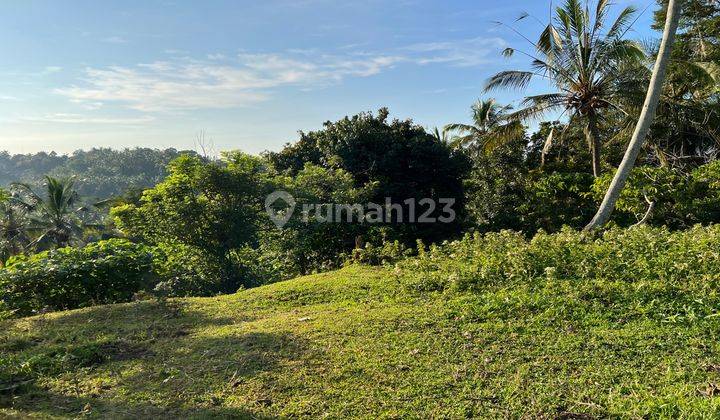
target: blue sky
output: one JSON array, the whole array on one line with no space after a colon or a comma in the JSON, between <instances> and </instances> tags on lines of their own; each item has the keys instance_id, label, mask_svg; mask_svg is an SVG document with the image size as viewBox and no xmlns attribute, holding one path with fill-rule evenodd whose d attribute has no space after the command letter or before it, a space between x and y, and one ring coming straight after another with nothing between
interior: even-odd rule
<instances>
[{"instance_id":1,"label":"blue sky","mask_svg":"<svg viewBox=\"0 0 720 420\"><path fill-rule=\"evenodd\" d=\"M0 150L19 153L54 150L65 153L93 147L131 147L135 146L193 148L198 133L203 129L216 150L240 149L252 153L278 149L285 143L297 139L297 131L319 129L323 122L387 105L393 117L411 118L427 128L467 120L471 103L483 95L483 82L497 71L525 66L521 56L508 61L499 55L504 46L527 46L513 31L492 22L499 21L511 24L524 10L544 21L549 17L549 1L428 0L360 1L320 0L207 1L156 0L31 0L0 2L0 142ZM637 22L635 38L657 37L649 28L655 0L616 0L617 7L633 3L641 10L651 6ZM517 25L520 32L535 38L542 26L528 18ZM519 99L519 93L503 92L491 95L506 103Z\"/></svg>"}]
</instances>

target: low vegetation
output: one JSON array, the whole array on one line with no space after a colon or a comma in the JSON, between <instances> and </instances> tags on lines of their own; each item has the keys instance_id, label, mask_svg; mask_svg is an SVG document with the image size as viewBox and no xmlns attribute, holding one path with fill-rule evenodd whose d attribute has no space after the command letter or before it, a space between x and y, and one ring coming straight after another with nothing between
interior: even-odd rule
<instances>
[{"instance_id":1,"label":"low vegetation","mask_svg":"<svg viewBox=\"0 0 720 420\"><path fill-rule=\"evenodd\" d=\"M148 416L197 418L332 417L507 417L576 418L621 417L713 418L720 415L720 351L716 331L720 328L719 261L720 229L700 228L674 234L662 229L613 230L600 238L586 238L576 233L540 234L530 241L509 232L472 237L430 249L385 269L354 265L341 270L273 284L221 297L146 301L47 314L3 322L0 334L0 399L4 416L137 418Z\"/></svg>"}]
</instances>

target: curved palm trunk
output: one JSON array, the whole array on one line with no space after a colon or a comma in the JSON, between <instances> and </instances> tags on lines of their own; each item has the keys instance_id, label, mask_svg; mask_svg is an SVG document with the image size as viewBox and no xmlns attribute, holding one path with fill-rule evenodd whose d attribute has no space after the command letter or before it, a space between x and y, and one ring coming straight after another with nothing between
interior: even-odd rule
<instances>
[{"instance_id":1,"label":"curved palm trunk","mask_svg":"<svg viewBox=\"0 0 720 420\"><path fill-rule=\"evenodd\" d=\"M680 16L680 0L669 0L663 37L645 101L637 126L620 165L604 198L597 213L589 224L584 229L589 230L601 227L609 220L621 192L624 187L646 138L657 109L668 64Z\"/></svg>"},{"instance_id":2,"label":"curved palm trunk","mask_svg":"<svg viewBox=\"0 0 720 420\"><path fill-rule=\"evenodd\" d=\"M588 115L588 123L585 128L585 134L592 157L592 168L594 177L599 177L601 172L600 160L601 156L601 150L602 144L600 139L597 121L597 116L593 115Z\"/></svg>"}]
</instances>

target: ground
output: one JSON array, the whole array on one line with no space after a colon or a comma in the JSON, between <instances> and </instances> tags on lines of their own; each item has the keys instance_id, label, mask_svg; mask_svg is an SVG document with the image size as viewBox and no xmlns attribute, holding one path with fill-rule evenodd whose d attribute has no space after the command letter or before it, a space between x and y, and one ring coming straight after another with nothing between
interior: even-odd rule
<instances>
[{"instance_id":1,"label":"ground","mask_svg":"<svg viewBox=\"0 0 720 420\"><path fill-rule=\"evenodd\" d=\"M596 282L580 284L549 280L541 286L494 288L474 293L410 293L392 270L354 266L339 271L306 277L219 297L140 302L91 308L0 322L0 417L77 418L282 418L286 417L435 418L484 417L565 418L627 417L632 418L718 418L720 409L720 342L718 317L693 317L686 306L677 317L655 316L651 302L642 305L618 304L637 285Z\"/></svg>"}]
</instances>

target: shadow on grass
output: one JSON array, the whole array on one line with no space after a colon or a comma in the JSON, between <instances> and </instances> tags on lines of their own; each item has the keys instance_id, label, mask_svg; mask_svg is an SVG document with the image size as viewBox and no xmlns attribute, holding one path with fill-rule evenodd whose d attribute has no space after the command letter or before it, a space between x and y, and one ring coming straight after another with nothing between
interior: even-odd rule
<instances>
[{"instance_id":1,"label":"shadow on grass","mask_svg":"<svg viewBox=\"0 0 720 420\"><path fill-rule=\"evenodd\" d=\"M308 347L304 340L287 333L234 333L232 329L218 332L219 336L200 337L192 335L210 326L223 326L252 319L240 317L207 316L184 305L145 302L137 304L88 309L55 317L40 317L30 320L30 327L14 337L17 341L8 356L0 356L0 407L17 410L21 416L31 413L43 416L75 417L84 413L105 418L261 418L256 413L225 407L225 402L245 380L261 373L281 370L286 361L304 360ZM109 377L115 382L111 388L89 391L81 385L82 379ZM72 377L79 378L80 385L58 392L57 384L51 388L44 385L50 381L59 380L72 383ZM248 403L260 411L274 403L267 398L259 398ZM142 400L163 401L163 405L137 403Z\"/></svg>"}]
</instances>

